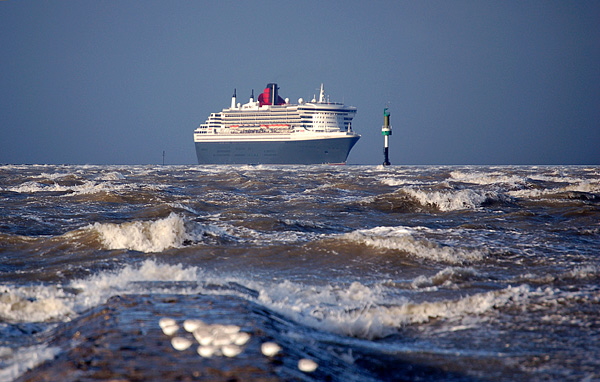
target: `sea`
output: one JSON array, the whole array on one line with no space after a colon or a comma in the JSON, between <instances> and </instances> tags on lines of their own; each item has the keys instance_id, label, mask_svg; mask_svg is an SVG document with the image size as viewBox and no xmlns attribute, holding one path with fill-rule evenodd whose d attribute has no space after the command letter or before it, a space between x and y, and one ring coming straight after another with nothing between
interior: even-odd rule
<instances>
[{"instance_id":1,"label":"sea","mask_svg":"<svg viewBox=\"0 0 600 382\"><path fill-rule=\"evenodd\" d=\"M338 166L0 165L0 381L589 381L600 381L600 166Z\"/></svg>"}]
</instances>

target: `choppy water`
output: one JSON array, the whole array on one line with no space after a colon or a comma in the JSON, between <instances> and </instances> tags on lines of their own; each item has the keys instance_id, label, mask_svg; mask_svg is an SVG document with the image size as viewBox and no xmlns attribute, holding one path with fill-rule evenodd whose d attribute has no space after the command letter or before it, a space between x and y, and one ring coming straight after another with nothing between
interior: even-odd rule
<instances>
[{"instance_id":1,"label":"choppy water","mask_svg":"<svg viewBox=\"0 0 600 382\"><path fill-rule=\"evenodd\" d=\"M0 172L0 381L59 380L321 380L344 381L413 380L486 381L600 381L600 166L493 167L461 166L392 167L354 166L69 166L4 165ZM200 319L209 324L237 325L251 337L237 356L217 355L205 359L198 354L199 341L182 327L187 319ZM172 317L180 329L170 336L162 332L158 319ZM278 343L282 350L274 357L265 357L259 348L266 341ZM181 351L172 348L172 336L190 339L191 347ZM310 359L319 366L312 372L298 370L299 359Z\"/></svg>"}]
</instances>

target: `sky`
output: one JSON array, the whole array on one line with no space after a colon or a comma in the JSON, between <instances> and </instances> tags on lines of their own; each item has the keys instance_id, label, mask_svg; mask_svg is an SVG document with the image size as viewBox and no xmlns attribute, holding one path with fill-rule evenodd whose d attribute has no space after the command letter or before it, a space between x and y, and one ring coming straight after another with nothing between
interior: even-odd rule
<instances>
[{"instance_id":1,"label":"sky","mask_svg":"<svg viewBox=\"0 0 600 382\"><path fill-rule=\"evenodd\" d=\"M0 0L0 163L21 164L161 164L164 156L166 164L196 164L192 131L212 113L229 106L234 87L240 102L246 102L253 88L257 96L267 83L277 82L283 97L311 99L323 82L329 98L358 108L353 127L362 137L348 157L348 164L378 164L383 161L381 128L384 108L389 108L393 133L390 139L390 160L393 165L453 165L600 164L600 1L509 0L329 1L250 1L62 0L50 1Z\"/></svg>"}]
</instances>

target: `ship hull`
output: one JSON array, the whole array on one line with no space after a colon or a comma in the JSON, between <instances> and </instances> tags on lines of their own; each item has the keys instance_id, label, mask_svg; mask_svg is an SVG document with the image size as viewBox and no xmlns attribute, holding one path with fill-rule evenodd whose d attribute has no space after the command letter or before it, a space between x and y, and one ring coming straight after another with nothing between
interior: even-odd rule
<instances>
[{"instance_id":1,"label":"ship hull","mask_svg":"<svg viewBox=\"0 0 600 382\"><path fill-rule=\"evenodd\" d=\"M349 153L361 136L351 135L342 137L299 140L271 141L253 141L195 142L198 164L338 164L345 163Z\"/></svg>"}]
</instances>

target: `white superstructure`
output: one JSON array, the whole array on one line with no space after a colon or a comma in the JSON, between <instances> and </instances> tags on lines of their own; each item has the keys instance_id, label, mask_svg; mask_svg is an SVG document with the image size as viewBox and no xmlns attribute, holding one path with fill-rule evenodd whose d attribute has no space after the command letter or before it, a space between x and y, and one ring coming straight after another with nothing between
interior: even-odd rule
<instances>
[{"instance_id":1,"label":"white superstructure","mask_svg":"<svg viewBox=\"0 0 600 382\"><path fill-rule=\"evenodd\" d=\"M269 83L255 102L253 92L248 103L238 104L235 90L229 108L209 115L208 119L194 130L194 140L199 164L302 164L345 163L350 150L361 137L352 131L351 123L357 108L326 100L323 85L321 85L319 100L314 99L309 103L300 98L297 104L291 104L288 99L279 98L277 84Z\"/></svg>"},{"instance_id":2,"label":"white superstructure","mask_svg":"<svg viewBox=\"0 0 600 382\"><path fill-rule=\"evenodd\" d=\"M288 98L281 104L264 104L251 98L246 104L237 104L235 92L232 98L231 106L216 113L211 113L207 120L194 131L194 142L277 140L296 140L335 137L355 135L352 131L351 122L357 110L351 106L346 106L340 103L326 101L323 85L321 85L319 100L314 99L310 102L305 102L300 98L297 104L290 104Z\"/></svg>"}]
</instances>

